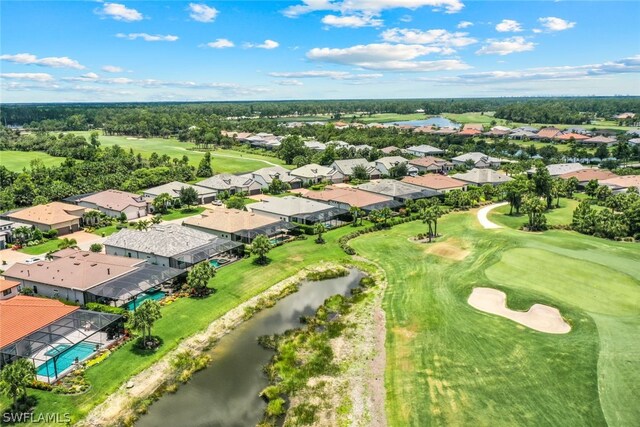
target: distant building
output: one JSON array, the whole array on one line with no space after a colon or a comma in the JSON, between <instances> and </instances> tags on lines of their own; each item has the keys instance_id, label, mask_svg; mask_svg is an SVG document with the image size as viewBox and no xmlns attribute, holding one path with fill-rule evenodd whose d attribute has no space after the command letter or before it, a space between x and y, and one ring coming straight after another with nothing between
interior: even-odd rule
<instances>
[{"instance_id":1,"label":"distant building","mask_svg":"<svg viewBox=\"0 0 640 427\"><path fill-rule=\"evenodd\" d=\"M467 183L449 176L437 174L425 174L425 175L413 177L406 177L402 179L402 182L418 186L442 193L445 193L454 190L466 190Z\"/></svg>"},{"instance_id":2,"label":"distant building","mask_svg":"<svg viewBox=\"0 0 640 427\"><path fill-rule=\"evenodd\" d=\"M59 235L69 234L80 230L83 226L82 217L88 208L59 202L52 202L50 203L26 208L4 214L3 218L35 227L42 231L57 230Z\"/></svg>"},{"instance_id":3,"label":"distant building","mask_svg":"<svg viewBox=\"0 0 640 427\"><path fill-rule=\"evenodd\" d=\"M444 153L444 150L428 145L421 145L417 146L411 146L406 149L407 153L419 157L434 155L440 155Z\"/></svg>"},{"instance_id":4,"label":"distant building","mask_svg":"<svg viewBox=\"0 0 640 427\"><path fill-rule=\"evenodd\" d=\"M143 191L143 198L150 203L159 195L165 193L169 194L174 199L178 199L180 196L180 192L182 188L189 187L195 189L198 194L198 203L203 204L210 203L216 199L216 191L205 187L174 181L169 183L148 189Z\"/></svg>"},{"instance_id":5,"label":"distant building","mask_svg":"<svg viewBox=\"0 0 640 427\"><path fill-rule=\"evenodd\" d=\"M454 164L452 162L439 158L431 156L426 156L424 157L417 158L409 161L409 164L417 168L418 172L442 172L446 173L454 168Z\"/></svg>"},{"instance_id":6,"label":"distant building","mask_svg":"<svg viewBox=\"0 0 640 427\"><path fill-rule=\"evenodd\" d=\"M274 179L278 179L282 182L290 185L291 188L298 188L302 186L302 181L300 178L292 176L289 170L281 166L273 166L271 167L262 168L250 173L242 175L240 176L252 179L260 185L262 189L267 189Z\"/></svg>"},{"instance_id":7,"label":"distant building","mask_svg":"<svg viewBox=\"0 0 640 427\"><path fill-rule=\"evenodd\" d=\"M107 190L75 198L75 203L80 206L97 210L111 217L118 218L123 212L128 220L135 219L143 217L147 215L147 202L143 200L142 196L135 194L117 190Z\"/></svg>"},{"instance_id":8,"label":"distant building","mask_svg":"<svg viewBox=\"0 0 640 427\"><path fill-rule=\"evenodd\" d=\"M401 207L401 203L388 196L365 191L354 187L340 187L327 186L323 190L317 191L302 189L299 193L304 197L324 202L338 207L344 210L348 210L352 207L357 207L362 209L366 212L368 212L386 207L393 208Z\"/></svg>"},{"instance_id":9,"label":"distant building","mask_svg":"<svg viewBox=\"0 0 640 427\"><path fill-rule=\"evenodd\" d=\"M364 158L356 158L352 159L335 160L330 166L330 167L335 170L338 174L343 176L343 181L347 181L352 177L354 167L360 166L364 168L371 179L380 178L380 171L378 170Z\"/></svg>"},{"instance_id":10,"label":"distant building","mask_svg":"<svg viewBox=\"0 0 640 427\"><path fill-rule=\"evenodd\" d=\"M514 179L503 173L488 168L481 169L475 168L468 172L453 175L454 178L472 185L481 186L485 184L496 186L513 180Z\"/></svg>"},{"instance_id":11,"label":"distant building","mask_svg":"<svg viewBox=\"0 0 640 427\"><path fill-rule=\"evenodd\" d=\"M425 198L439 196L442 193L400 181L389 179L383 179L362 184L357 186L357 188L366 191L391 197L399 202L404 203L408 200L415 200Z\"/></svg>"},{"instance_id":12,"label":"distant building","mask_svg":"<svg viewBox=\"0 0 640 427\"><path fill-rule=\"evenodd\" d=\"M498 158L492 157L480 152L471 152L452 158L452 163L455 165L467 165L470 161L475 168L485 168L498 167L505 161Z\"/></svg>"},{"instance_id":13,"label":"distant building","mask_svg":"<svg viewBox=\"0 0 640 427\"><path fill-rule=\"evenodd\" d=\"M304 185L315 184L325 181L337 183L338 182L343 182L344 176L333 168L311 163L313 164L308 164L290 171L290 175L300 179Z\"/></svg>"},{"instance_id":14,"label":"distant building","mask_svg":"<svg viewBox=\"0 0 640 427\"><path fill-rule=\"evenodd\" d=\"M208 188L215 191L216 197L221 193L225 192L229 194L243 193L251 195L260 193L262 186L250 177L245 176L247 175L240 176L229 174L218 174L198 182L197 185L201 187Z\"/></svg>"},{"instance_id":15,"label":"distant building","mask_svg":"<svg viewBox=\"0 0 640 427\"><path fill-rule=\"evenodd\" d=\"M418 173L418 169L416 167L409 164L407 159L403 157L399 156L386 156L388 157L383 157L376 160L372 163L377 170L379 171L380 175L391 175L393 168L404 164L407 168L407 175L415 175Z\"/></svg>"}]
</instances>

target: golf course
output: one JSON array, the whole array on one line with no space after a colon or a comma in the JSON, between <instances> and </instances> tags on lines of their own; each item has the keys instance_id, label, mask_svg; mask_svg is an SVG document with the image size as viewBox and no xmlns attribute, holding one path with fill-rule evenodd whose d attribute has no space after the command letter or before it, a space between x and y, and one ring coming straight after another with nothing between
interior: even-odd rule
<instances>
[{"instance_id":1,"label":"golf course","mask_svg":"<svg viewBox=\"0 0 640 427\"><path fill-rule=\"evenodd\" d=\"M640 340L631 340L640 327L640 247L634 244L614 242L564 231L528 233L508 228L484 230L472 211L446 215L437 228L442 235L435 244L419 244L408 239L420 231L421 223L414 222L356 239L351 243L360 255L379 263L387 273L388 286L384 302L387 319L386 408L389 426L455 425L600 425L623 426L635 425L640 418L640 408L637 404L640 380ZM533 304L544 304L558 309L572 330L564 335L538 332L506 318L474 309L466 302L475 287L490 287L506 293L509 309L527 311ZM493 221L507 210L505 206L489 217Z\"/></svg>"}]
</instances>

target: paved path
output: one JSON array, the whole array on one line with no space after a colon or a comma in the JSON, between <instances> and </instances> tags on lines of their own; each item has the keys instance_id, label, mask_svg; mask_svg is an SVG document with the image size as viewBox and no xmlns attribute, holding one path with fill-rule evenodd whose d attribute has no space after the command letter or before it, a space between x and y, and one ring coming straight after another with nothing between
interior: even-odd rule
<instances>
[{"instance_id":1,"label":"paved path","mask_svg":"<svg viewBox=\"0 0 640 427\"><path fill-rule=\"evenodd\" d=\"M486 206L482 208L478 211L477 216L478 220L482 226L486 229L498 229L503 227L490 221L487 217L489 212L494 209L498 207L503 206L509 204L506 202L498 203Z\"/></svg>"}]
</instances>

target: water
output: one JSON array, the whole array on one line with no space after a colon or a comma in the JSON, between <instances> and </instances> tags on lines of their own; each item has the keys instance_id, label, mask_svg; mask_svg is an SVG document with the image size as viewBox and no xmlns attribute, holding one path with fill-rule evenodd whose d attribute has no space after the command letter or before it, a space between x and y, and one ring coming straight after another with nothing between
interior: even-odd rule
<instances>
[{"instance_id":1,"label":"water","mask_svg":"<svg viewBox=\"0 0 640 427\"><path fill-rule=\"evenodd\" d=\"M96 346L93 344L81 342L71 348L69 344L61 344L57 346L45 353L48 356L54 356L57 354L61 354L56 358L55 367L53 358L49 360L37 367L37 375L52 378L50 379L56 378L56 367L58 376L74 364L76 358L81 362L93 354L96 350Z\"/></svg>"},{"instance_id":2,"label":"water","mask_svg":"<svg viewBox=\"0 0 640 427\"><path fill-rule=\"evenodd\" d=\"M211 259L209 262L211 266L212 266L215 268L219 268L230 261L223 259Z\"/></svg>"},{"instance_id":3,"label":"water","mask_svg":"<svg viewBox=\"0 0 640 427\"><path fill-rule=\"evenodd\" d=\"M433 125L442 128L444 127L459 128L460 124L457 123L443 117L435 117L423 120L419 120L403 121L395 122L392 124L399 125L422 126L428 126Z\"/></svg>"},{"instance_id":4,"label":"water","mask_svg":"<svg viewBox=\"0 0 640 427\"><path fill-rule=\"evenodd\" d=\"M130 311L136 310L135 308L140 306L145 300L150 299L158 301L162 299L166 296L166 293L158 290L156 291L150 291L139 295L135 300L131 301L124 305L124 308Z\"/></svg>"},{"instance_id":5,"label":"water","mask_svg":"<svg viewBox=\"0 0 640 427\"><path fill-rule=\"evenodd\" d=\"M261 370L270 360L274 352L263 348L256 343L259 336L278 333L300 326L299 316L314 314L316 309L330 296L338 294L347 295L351 289L357 287L362 275L358 270L352 270L348 276L314 283L304 283L299 291L280 300L274 307L262 311L221 339L217 346L211 351L212 361L211 366L196 374L188 384L181 386L177 393L165 395L150 407L148 414L142 416L136 425L140 427L153 427L161 425L172 425L188 427L208 426L207 427L254 426L261 420L266 404L258 395L269 383Z\"/></svg>"}]
</instances>

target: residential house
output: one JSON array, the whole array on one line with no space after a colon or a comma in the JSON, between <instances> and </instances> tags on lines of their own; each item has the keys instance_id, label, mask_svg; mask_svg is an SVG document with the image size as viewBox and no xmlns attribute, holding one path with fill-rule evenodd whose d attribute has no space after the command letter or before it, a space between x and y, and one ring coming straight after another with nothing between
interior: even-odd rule
<instances>
[{"instance_id":1,"label":"residential house","mask_svg":"<svg viewBox=\"0 0 640 427\"><path fill-rule=\"evenodd\" d=\"M549 172L550 176L559 176L564 174L581 170L586 168L582 164L578 163L564 163L560 164L555 164L547 165L546 167ZM534 169L529 172L534 173Z\"/></svg>"},{"instance_id":2,"label":"residential house","mask_svg":"<svg viewBox=\"0 0 640 427\"><path fill-rule=\"evenodd\" d=\"M313 151L324 151L326 148L326 144L320 142L315 140L312 140L308 141L304 141L304 143L305 147Z\"/></svg>"},{"instance_id":3,"label":"residential house","mask_svg":"<svg viewBox=\"0 0 640 427\"><path fill-rule=\"evenodd\" d=\"M465 126L465 128L456 133L460 136L469 137L471 137L476 136L482 134L482 130L480 130L472 128L466 128ZM436 131L436 133L438 133L442 131L441 129L440 131Z\"/></svg>"},{"instance_id":4,"label":"residential house","mask_svg":"<svg viewBox=\"0 0 640 427\"><path fill-rule=\"evenodd\" d=\"M251 212L263 214L279 220L306 225L313 225L317 223L322 223L328 226L339 224L339 217L347 212L346 211L331 205L300 197L290 196L284 197L268 197L259 202L247 205L247 209Z\"/></svg>"},{"instance_id":5,"label":"residential house","mask_svg":"<svg viewBox=\"0 0 640 427\"><path fill-rule=\"evenodd\" d=\"M619 114L618 114L612 117L615 119L618 120L623 120L632 119L636 117L635 113L627 112Z\"/></svg>"},{"instance_id":6,"label":"residential house","mask_svg":"<svg viewBox=\"0 0 640 427\"><path fill-rule=\"evenodd\" d=\"M6 248L6 244L12 242L12 236L14 227L14 223L12 221L0 220L0 250L1 250Z\"/></svg>"},{"instance_id":7,"label":"residential house","mask_svg":"<svg viewBox=\"0 0 640 427\"><path fill-rule=\"evenodd\" d=\"M252 179L259 184L262 189L267 189L274 179L278 179L284 183L289 184L291 188L298 188L302 186L302 181L300 178L292 176L289 170L281 166L273 166L259 169L253 172L241 176Z\"/></svg>"},{"instance_id":8,"label":"residential house","mask_svg":"<svg viewBox=\"0 0 640 427\"><path fill-rule=\"evenodd\" d=\"M475 168L467 172L453 175L454 178L472 185L481 186L485 184L496 186L513 180L514 179L503 173L487 168Z\"/></svg>"},{"instance_id":9,"label":"residential house","mask_svg":"<svg viewBox=\"0 0 640 427\"><path fill-rule=\"evenodd\" d=\"M640 190L640 175L624 175L601 180L599 182L600 185L605 185L611 188L614 193L627 192L631 187L635 187L638 190Z\"/></svg>"},{"instance_id":10,"label":"residential house","mask_svg":"<svg viewBox=\"0 0 640 427\"><path fill-rule=\"evenodd\" d=\"M483 125L480 123L468 123L463 125L462 130L474 130L480 132L482 132L484 129Z\"/></svg>"},{"instance_id":11,"label":"residential house","mask_svg":"<svg viewBox=\"0 0 640 427\"><path fill-rule=\"evenodd\" d=\"M367 173L371 179L380 178L380 171L377 169L364 158L355 158L351 159L335 160L330 166L330 168L334 169L338 174L343 176L343 181L348 181L353 174L353 169L358 166L364 167Z\"/></svg>"},{"instance_id":12,"label":"residential house","mask_svg":"<svg viewBox=\"0 0 640 427\"><path fill-rule=\"evenodd\" d=\"M386 207L393 208L401 207L401 203L388 196L365 191L352 187L342 187L326 186L322 191L317 191L302 189L298 192L304 197L323 202L336 206L344 210L348 210L354 206L362 209L366 212L368 212Z\"/></svg>"},{"instance_id":13,"label":"residential house","mask_svg":"<svg viewBox=\"0 0 640 427\"><path fill-rule=\"evenodd\" d=\"M223 173L222 174L218 174L198 182L196 185L214 190L217 196L224 192L231 194L242 193L251 195L261 193L262 185L246 175L241 176Z\"/></svg>"},{"instance_id":14,"label":"residential house","mask_svg":"<svg viewBox=\"0 0 640 427\"><path fill-rule=\"evenodd\" d=\"M259 235L265 235L271 239L277 239L281 238L293 227L291 223L280 220L271 216L262 214L258 212L252 212L235 209L228 209L224 207L214 207L204 211L199 217L192 217L185 220L183 225L194 229L213 234L219 237L231 240L231 241L249 244Z\"/></svg>"},{"instance_id":15,"label":"residential house","mask_svg":"<svg viewBox=\"0 0 640 427\"><path fill-rule=\"evenodd\" d=\"M585 145L592 145L594 146L605 145L609 147L615 145L617 142L617 138L603 135L599 135L581 140L581 143Z\"/></svg>"},{"instance_id":16,"label":"residential house","mask_svg":"<svg viewBox=\"0 0 640 427\"><path fill-rule=\"evenodd\" d=\"M618 177L618 175L610 171L602 169L590 168L585 168L577 171L570 172L560 175L560 178L567 180L571 178L576 178L580 186L585 186L589 181L594 180L599 181Z\"/></svg>"},{"instance_id":17,"label":"residential house","mask_svg":"<svg viewBox=\"0 0 640 427\"><path fill-rule=\"evenodd\" d=\"M3 219L19 222L27 225L35 227L42 231L57 230L59 235L64 235L78 231L83 227L82 216L88 209L84 207L60 202L51 202L51 203L30 207L3 214Z\"/></svg>"},{"instance_id":18,"label":"residential house","mask_svg":"<svg viewBox=\"0 0 640 427\"><path fill-rule=\"evenodd\" d=\"M323 166L313 163L312 164L308 164L290 171L290 175L299 179L302 181L303 185L310 185L319 183L324 181L331 182L344 182L344 176L336 170L330 167Z\"/></svg>"},{"instance_id":19,"label":"residential house","mask_svg":"<svg viewBox=\"0 0 640 427\"><path fill-rule=\"evenodd\" d=\"M383 157L376 160L372 163L377 170L379 171L380 175L387 176L392 175L392 169L398 166L403 164L407 166L407 175L415 175L419 172L417 168L409 164L407 159L403 157L399 156L389 156L387 157Z\"/></svg>"},{"instance_id":20,"label":"residential house","mask_svg":"<svg viewBox=\"0 0 640 427\"><path fill-rule=\"evenodd\" d=\"M441 193L446 193L453 190L466 190L467 186L467 183L446 175L429 173L424 175L412 177L406 177L401 180L403 182L421 187Z\"/></svg>"},{"instance_id":21,"label":"residential house","mask_svg":"<svg viewBox=\"0 0 640 427\"><path fill-rule=\"evenodd\" d=\"M444 154L444 150L428 145L423 145L407 147L406 152L414 156L420 157L438 155Z\"/></svg>"},{"instance_id":22,"label":"residential house","mask_svg":"<svg viewBox=\"0 0 640 427\"><path fill-rule=\"evenodd\" d=\"M539 139L539 136L534 132L526 130L521 129L517 129L515 130L509 134L509 138L511 139L518 140L534 140Z\"/></svg>"},{"instance_id":23,"label":"residential house","mask_svg":"<svg viewBox=\"0 0 640 427\"><path fill-rule=\"evenodd\" d=\"M97 210L111 217L118 218L124 213L128 221L129 220L140 218L147 215L147 203L140 195L122 191L111 189L79 197L74 200L77 205Z\"/></svg>"},{"instance_id":24,"label":"residential house","mask_svg":"<svg viewBox=\"0 0 640 427\"><path fill-rule=\"evenodd\" d=\"M198 204L206 204L216 200L216 193L214 190L196 185L192 185L175 181L169 183L148 189L143 191L143 199L151 203L159 195L165 193L169 194L174 199L179 199L182 188L189 187L194 189L198 194Z\"/></svg>"},{"instance_id":25,"label":"residential house","mask_svg":"<svg viewBox=\"0 0 640 427\"><path fill-rule=\"evenodd\" d=\"M555 127L544 127L539 130L537 134L540 140L541 139L553 139L561 133L561 130Z\"/></svg>"},{"instance_id":26,"label":"residential house","mask_svg":"<svg viewBox=\"0 0 640 427\"><path fill-rule=\"evenodd\" d=\"M433 197L440 195L439 192L403 182L391 179L383 179L361 184L356 187L362 190L391 197L399 202L404 203L408 200L415 200L424 198Z\"/></svg>"},{"instance_id":27,"label":"residential house","mask_svg":"<svg viewBox=\"0 0 640 427\"><path fill-rule=\"evenodd\" d=\"M431 156L426 156L410 160L408 163L413 167L417 168L418 172L425 172L446 173L454 168L454 164L447 160Z\"/></svg>"},{"instance_id":28,"label":"residential house","mask_svg":"<svg viewBox=\"0 0 640 427\"><path fill-rule=\"evenodd\" d=\"M21 285L21 283L17 281L8 280L0 278L0 300L5 300L13 297L18 295Z\"/></svg>"},{"instance_id":29,"label":"residential house","mask_svg":"<svg viewBox=\"0 0 640 427\"><path fill-rule=\"evenodd\" d=\"M150 264L173 268L184 269L203 261L222 256L231 256L242 247L241 243L230 241L202 231L172 223L152 225L148 230L142 231L131 229L123 229L107 238L103 243L107 254L147 260Z\"/></svg>"},{"instance_id":30,"label":"residential house","mask_svg":"<svg viewBox=\"0 0 640 427\"><path fill-rule=\"evenodd\" d=\"M582 134L570 132L564 132L556 135L554 138L557 141L563 142L567 142L572 140L577 141L582 141L590 139L589 136Z\"/></svg>"},{"instance_id":31,"label":"residential house","mask_svg":"<svg viewBox=\"0 0 640 427\"><path fill-rule=\"evenodd\" d=\"M390 154L397 152L401 150L399 147L393 146L389 146L382 148L380 151L387 155Z\"/></svg>"},{"instance_id":32,"label":"residential house","mask_svg":"<svg viewBox=\"0 0 640 427\"><path fill-rule=\"evenodd\" d=\"M484 168L499 167L504 161L504 160L486 155L480 152L469 152L456 157L452 158L452 163L455 165L467 165L469 161L476 168Z\"/></svg>"}]
</instances>

